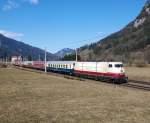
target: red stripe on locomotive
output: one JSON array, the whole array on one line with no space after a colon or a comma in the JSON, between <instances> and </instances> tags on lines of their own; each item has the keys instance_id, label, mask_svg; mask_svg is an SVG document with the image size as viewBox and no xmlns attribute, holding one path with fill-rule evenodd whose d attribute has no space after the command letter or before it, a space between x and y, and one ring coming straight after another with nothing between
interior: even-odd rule
<instances>
[{"instance_id":1,"label":"red stripe on locomotive","mask_svg":"<svg viewBox=\"0 0 150 123\"><path fill-rule=\"evenodd\" d=\"M108 77L115 78L119 79L127 77L124 75L126 74L112 73L109 72L107 73L94 72L88 71L83 71L75 70L75 73L85 75L89 75L97 77L97 76L104 77Z\"/></svg>"}]
</instances>

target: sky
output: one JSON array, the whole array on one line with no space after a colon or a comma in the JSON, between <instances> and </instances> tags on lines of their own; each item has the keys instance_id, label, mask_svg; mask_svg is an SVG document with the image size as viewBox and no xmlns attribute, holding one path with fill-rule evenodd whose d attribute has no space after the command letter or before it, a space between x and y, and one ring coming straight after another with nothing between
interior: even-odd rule
<instances>
[{"instance_id":1,"label":"sky","mask_svg":"<svg viewBox=\"0 0 150 123\"><path fill-rule=\"evenodd\" d=\"M120 30L130 22L133 21L140 12L146 1L147 0L0 0L0 32L6 36L43 49L46 47L49 52L54 53L63 48L71 48L75 49L86 44L90 44L91 42L95 42L111 34Z\"/></svg>"}]
</instances>

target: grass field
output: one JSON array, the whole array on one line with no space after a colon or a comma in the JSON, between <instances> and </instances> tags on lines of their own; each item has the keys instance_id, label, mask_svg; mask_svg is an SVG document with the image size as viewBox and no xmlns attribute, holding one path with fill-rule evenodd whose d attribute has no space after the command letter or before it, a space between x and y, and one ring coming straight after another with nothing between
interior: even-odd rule
<instances>
[{"instance_id":1,"label":"grass field","mask_svg":"<svg viewBox=\"0 0 150 123\"><path fill-rule=\"evenodd\" d=\"M142 91L136 90L132 90L127 88L123 88L98 82L89 82L74 80L67 79L65 78L35 73L14 69L0 69L0 123L150 123L150 93Z\"/></svg>"},{"instance_id":2,"label":"grass field","mask_svg":"<svg viewBox=\"0 0 150 123\"><path fill-rule=\"evenodd\" d=\"M136 80L138 80L150 82L150 67L127 67L126 70L127 76L128 74L129 79Z\"/></svg>"}]
</instances>

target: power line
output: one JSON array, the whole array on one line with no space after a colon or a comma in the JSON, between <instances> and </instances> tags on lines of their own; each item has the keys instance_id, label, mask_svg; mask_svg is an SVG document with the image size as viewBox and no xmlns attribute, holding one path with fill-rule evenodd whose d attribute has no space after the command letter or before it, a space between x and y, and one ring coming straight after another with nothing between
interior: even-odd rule
<instances>
[{"instance_id":1,"label":"power line","mask_svg":"<svg viewBox=\"0 0 150 123\"><path fill-rule=\"evenodd\" d=\"M102 38L106 37L108 34L105 33L105 34L102 35L99 34L99 35L97 35L93 37L92 38L86 39L85 40L80 40L80 41L71 41L71 42L65 42L64 44L60 43L59 44L61 47L60 47L60 50L62 47L64 45L65 47L74 47L75 49L81 47L81 46L79 46L80 43L82 46L88 45L92 43L94 43L102 39ZM87 42L91 40L91 42ZM81 44L81 43L84 43L84 44ZM85 42L85 43L84 42Z\"/></svg>"},{"instance_id":2,"label":"power line","mask_svg":"<svg viewBox=\"0 0 150 123\"><path fill-rule=\"evenodd\" d=\"M83 43L91 40L92 42L91 43L93 42L94 39L96 43L96 41L100 40L100 38L102 38L107 35L102 35L101 37L99 34L98 36L94 36L95 37L89 38L89 39L81 40L81 41L72 41L72 42L66 42L65 44L62 44L62 45L69 45L69 46L72 45L73 46L73 45L76 45L80 43ZM88 43L89 44L89 42ZM99 38L99 39L98 39ZM96 39L97 39L97 40Z\"/></svg>"}]
</instances>

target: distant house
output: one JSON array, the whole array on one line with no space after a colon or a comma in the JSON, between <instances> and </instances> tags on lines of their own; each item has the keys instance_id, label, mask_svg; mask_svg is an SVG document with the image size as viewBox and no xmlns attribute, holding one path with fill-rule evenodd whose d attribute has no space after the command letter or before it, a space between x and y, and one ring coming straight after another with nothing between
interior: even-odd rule
<instances>
[{"instance_id":1,"label":"distant house","mask_svg":"<svg viewBox=\"0 0 150 123\"><path fill-rule=\"evenodd\" d=\"M12 56L11 59L12 64L13 63L17 63L22 61L22 57L20 56Z\"/></svg>"}]
</instances>

